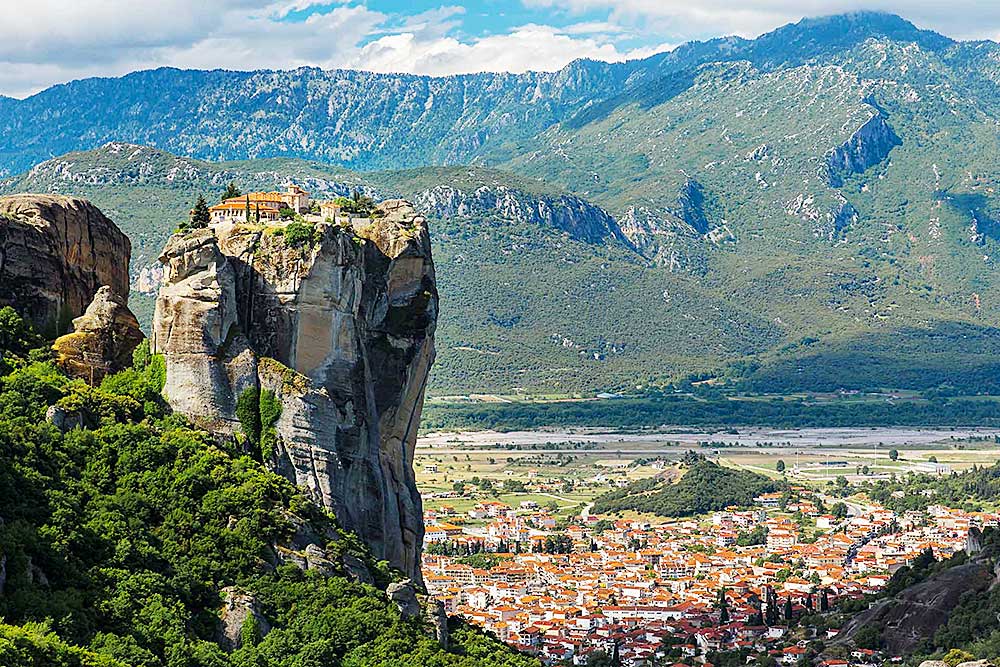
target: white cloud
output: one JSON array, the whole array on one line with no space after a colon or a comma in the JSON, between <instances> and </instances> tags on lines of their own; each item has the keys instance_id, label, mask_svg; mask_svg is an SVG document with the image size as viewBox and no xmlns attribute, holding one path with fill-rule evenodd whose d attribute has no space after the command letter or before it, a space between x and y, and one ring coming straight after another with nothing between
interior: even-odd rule
<instances>
[{"instance_id":1,"label":"white cloud","mask_svg":"<svg viewBox=\"0 0 1000 667\"><path fill-rule=\"evenodd\" d=\"M163 0L137 8L123 0L0 0L0 18L6 22L7 34L21 37L0 41L0 93L22 97L58 82L95 75L117 76L135 70L163 66L187 68L284 69L308 65L326 68L347 67L377 71L440 75L487 71L557 70L578 57L617 61L648 52L623 50L613 44L626 30L613 22L583 21L565 28L526 24L503 34L472 37L460 36L463 6L443 6L414 15L394 16L375 11L355 0Z\"/></svg>"},{"instance_id":2,"label":"white cloud","mask_svg":"<svg viewBox=\"0 0 1000 667\"><path fill-rule=\"evenodd\" d=\"M482 71L500 71L518 73L528 71L554 71L579 58L588 58L610 61L618 61L640 56L639 52L620 50L610 42L591 36L577 37L568 31L540 25L526 25L506 34L486 37L466 43L447 36L424 42L411 33L386 36L367 44L349 66L383 72L404 72L439 76ZM641 54L647 54L648 49L643 49ZM658 50L667 50L663 45Z\"/></svg>"}]
</instances>

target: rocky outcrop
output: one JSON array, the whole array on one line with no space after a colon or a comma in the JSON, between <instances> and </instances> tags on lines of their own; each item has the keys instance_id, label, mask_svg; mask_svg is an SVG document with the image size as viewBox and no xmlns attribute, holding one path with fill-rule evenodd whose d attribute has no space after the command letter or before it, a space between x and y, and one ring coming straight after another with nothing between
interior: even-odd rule
<instances>
[{"instance_id":1,"label":"rocky outcrop","mask_svg":"<svg viewBox=\"0 0 1000 667\"><path fill-rule=\"evenodd\" d=\"M425 620L432 636L443 649L447 650L450 642L448 626L448 619L443 602L433 597L428 596L425 602L424 615L425 613Z\"/></svg>"},{"instance_id":2,"label":"rocky outcrop","mask_svg":"<svg viewBox=\"0 0 1000 667\"><path fill-rule=\"evenodd\" d=\"M695 180L688 178L682 185L678 192L677 205L672 213L687 224L699 235L706 235L711 227L705 211L705 195L703 186Z\"/></svg>"},{"instance_id":3,"label":"rocky outcrop","mask_svg":"<svg viewBox=\"0 0 1000 667\"><path fill-rule=\"evenodd\" d=\"M950 614L966 595L984 590L994 583L995 576L987 559L954 566L921 582L907 588L897 596L881 600L867 610L851 619L843 628L836 641L840 644L851 642L860 629L871 626L881 629L882 645L890 655L911 655L925 638L933 636L937 629L947 622Z\"/></svg>"},{"instance_id":4,"label":"rocky outcrop","mask_svg":"<svg viewBox=\"0 0 1000 667\"><path fill-rule=\"evenodd\" d=\"M74 331L57 339L53 346L59 364L68 375L82 379L94 385L99 384L108 375L129 367L132 363L132 353L145 337L134 314L130 311L124 299L118 295L108 286L102 286L83 315L73 320Z\"/></svg>"},{"instance_id":5,"label":"rocky outcrop","mask_svg":"<svg viewBox=\"0 0 1000 667\"><path fill-rule=\"evenodd\" d=\"M335 512L341 526L358 534L378 557L420 582L419 554L423 535L422 507L414 479L412 460L427 376L434 357L434 335L438 300L427 225L408 203L396 200L382 203L372 224L357 232L328 224L317 224L312 240L293 247L274 229L240 226L219 227L172 237L162 254L166 275L157 300L152 337L153 348L164 355L166 367L165 395L173 408L214 429L252 439L254 430L237 417L241 396L260 397L261 414L268 410L259 443L247 443L277 471L305 489L313 498Z\"/></svg>"},{"instance_id":6,"label":"rocky outcrop","mask_svg":"<svg viewBox=\"0 0 1000 667\"><path fill-rule=\"evenodd\" d=\"M705 188L697 181L688 177L678 188L674 201L661 208L638 206L629 207L618 221L619 228L633 248L652 263L668 267L673 271L704 273L706 266L706 249L712 246L736 241L724 220L718 223L712 221L707 210Z\"/></svg>"},{"instance_id":7,"label":"rocky outcrop","mask_svg":"<svg viewBox=\"0 0 1000 667\"><path fill-rule=\"evenodd\" d=\"M551 228L567 232L572 237L592 244L610 238L625 240L613 217L602 209L578 197L570 195L533 195L514 188L500 185L478 187L474 190L463 190L447 185L440 185L416 195L414 201L419 210L429 216L440 218L479 216L493 216Z\"/></svg>"},{"instance_id":8,"label":"rocky outcrop","mask_svg":"<svg viewBox=\"0 0 1000 667\"><path fill-rule=\"evenodd\" d=\"M411 581L405 580L405 581L392 583L386 588L386 593L388 597L394 604L404 618L412 618L421 614L421 607L416 594L416 589Z\"/></svg>"},{"instance_id":9,"label":"rocky outcrop","mask_svg":"<svg viewBox=\"0 0 1000 667\"><path fill-rule=\"evenodd\" d=\"M223 606L220 613L220 622L217 633L217 641L222 648L228 651L235 651L242 647L247 640L258 641L270 632L271 627L261 611L259 603L256 597L235 587L227 587L222 590L223 600Z\"/></svg>"},{"instance_id":10,"label":"rocky outcrop","mask_svg":"<svg viewBox=\"0 0 1000 667\"><path fill-rule=\"evenodd\" d=\"M96 207L84 200L64 196L21 194L0 198L0 306L10 304L48 335L57 335L65 332L73 318L82 314L101 286L108 285L117 294L127 299L129 289L128 272L131 250L129 239Z\"/></svg>"},{"instance_id":11,"label":"rocky outcrop","mask_svg":"<svg viewBox=\"0 0 1000 667\"><path fill-rule=\"evenodd\" d=\"M51 405L46 412L46 421L51 424L64 433L76 429L85 427L86 423L83 413L81 411L68 409L59 405Z\"/></svg>"},{"instance_id":12,"label":"rocky outcrop","mask_svg":"<svg viewBox=\"0 0 1000 667\"><path fill-rule=\"evenodd\" d=\"M886 159L893 148L902 144L901 140L886 120L883 114L877 111L842 144L831 151L827 158L827 174L829 184L833 187L841 187L847 175L863 172Z\"/></svg>"},{"instance_id":13,"label":"rocky outcrop","mask_svg":"<svg viewBox=\"0 0 1000 667\"><path fill-rule=\"evenodd\" d=\"M816 237L832 241L841 237L846 229L857 222L859 218L858 212L852 204L843 197L839 197L833 208L824 212L815 219L814 233Z\"/></svg>"}]
</instances>

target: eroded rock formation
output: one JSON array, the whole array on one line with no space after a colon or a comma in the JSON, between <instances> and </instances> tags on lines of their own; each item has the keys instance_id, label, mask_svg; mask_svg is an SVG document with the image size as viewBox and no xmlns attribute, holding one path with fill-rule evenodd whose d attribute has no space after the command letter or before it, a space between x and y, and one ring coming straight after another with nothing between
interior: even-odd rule
<instances>
[{"instance_id":1,"label":"eroded rock formation","mask_svg":"<svg viewBox=\"0 0 1000 667\"><path fill-rule=\"evenodd\" d=\"M874 111L871 117L863 124L841 145L835 148L827 157L828 182L833 187L841 187L846 176L862 172L886 159L893 148L903 143L880 111Z\"/></svg>"},{"instance_id":2,"label":"eroded rock formation","mask_svg":"<svg viewBox=\"0 0 1000 667\"><path fill-rule=\"evenodd\" d=\"M58 338L53 346L59 364L69 375L80 378L94 385L99 384L104 377L129 367L132 363L132 353L145 337L134 314L130 311L125 300L114 292L110 286L102 286L83 315L73 320L74 331Z\"/></svg>"},{"instance_id":3,"label":"eroded rock formation","mask_svg":"<svg viewBox=\"0 0 1000 667\"><path fill-rule=\"evenodd\" d=\"M414 200L421 211L434 217L441 218L472 216L496 216L565 231L572 237L585 242L598 243L611 238L625 240L613 217L602 209L578 197L571 195L535 195L502 185L481 186L474 189L464 190L447 185L440 185L420 193Z\"/></svg>"},{"instance_id":4,"label":"eroded rock formation","mask_svg":"<svg viewBox=\"0 0 1000 667\"><path fill-rule=\"evenodd\" d=\"M880 600L868 609L849 620L844 626L835 643L841 644L853 641L857 633L865 627L873 626L881 628L882 645L893 655L907 655L913 653L925 638L933 636L937 629L946 623L951 613L966 595L982 591L995 584L997 576L987 560L976 560L949 568L923 581L909 587L896 596Z\"/></svg>"},{"instance_id":5,"label":"eroded rock formation","mask_svg":"<svg viewBox=\"0 0 1000 667\"><path fill-rule=\"evenodd\" d=\"M131 251L129 239L96 207L85 200L53 195L20 194L0 198L0 306L10 305L26 316L43 332L54 336L67 331L71 320L83 313L99 288L106 285L125 299L129 295L128 269Z\"/></svg>"},{"instance_id":6,"label":"eroded rock formation","mask_svg":"<svg viewBox=\"0 0 1000 667\"><path fill-rule=\"evenodd\" d=\"M377 555L419 582L419 554L423 532L421 504L411 464L427 376L434 357L433 337L438 301L427 225L408 203L397 200L383 203L371 225L357 231L327 224L317 224L312 239L294 246L274 229L227 225L172 237L162 254L167 276L158 296L151 343L166 358L165 395L173 408L212 428L253 440L257 429L263 458L276 470L308 491L315 499L334 511L342 526L357 533ZM247 396L258 397L262 419L255 427L240 421L238 405L248 405Z\"/></svg>"}]
</instances>

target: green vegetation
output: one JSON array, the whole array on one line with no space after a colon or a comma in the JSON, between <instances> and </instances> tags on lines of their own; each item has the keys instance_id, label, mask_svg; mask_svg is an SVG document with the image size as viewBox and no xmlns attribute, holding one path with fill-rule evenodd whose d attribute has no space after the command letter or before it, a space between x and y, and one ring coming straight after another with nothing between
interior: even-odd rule
<instances>
[{"instance_id":1,"label":"green vegetation","mask_svg":"<svg viewBox=\"0 0 1000 667\"><path fill-rule=\"evenodd\" d=\"M391 576L353 536L338 529L334 518L302 496L294 486L233 447L171 415L160 397L162 366L146 349L136 352L137 367L107 378L98 389L68 378L49 361L44 350L30 351L39 341L17 317L0 310L0 352L5 365L0 374L0 544L6 577L0 606L0 664L46 667L376 667L424 664L445 667L525 667L536 663L461 625L453 624L452 649L443 652L418 620L405 620L379 589L353 581L335 559L331 577L292 565L279 555L295 547L296 535L316 535L328 554L350 554L362 561L383 587ZM241 634L250 641L229 654L216 642L224 588L230 586L252 593L272 630L265 636L248 624ZM63 432L45 420L46 409L54 404L86 426ZM262 395L256 400L262 435L277 415L273 396Z\"/></svg>"},{"instance_id":2,"label":"green vegetation","mask_svg":"<svg viewBox=\"0 0 1000 667\"><path fill-rule=\"evenodd\" d=\"M258 461L266 462L270 460L273 453L276 436L275 425L280 417L282 408L281 404L273 391L254 388L247 388L237 398L236 415L241 425L242 431Z\"/></svg>"},{"instance_id":3,"label":"green vegetation","mask_svg":"<svg viewBox=\"0 0 1000 667\"><path fill-rule=\"evenodd\" d=\"M719 510L732 505L748 506L757 495L775 490L777 486L773 481L759 474L722 467L712 462L702 459L693 463L677 483L670 483L658 477L647 478L608 492L595 499L593 510L598 515L629 510L671 517L691 516Z\"/></svg>"},{"instance_id":4,"label":"green vegetation","mask_svg":"<svg viewBox=\"0 0 1000 667\"><path fill-rule=\"evenodd\" d=\"M985 426L1000 425L1000 400L993 398L974 398L889 401L883 400L852 401L842 400L828 401L808 400L804 398L742 397L704 399L684 394L658 397L631 397L603 400L536 402L430 402L425 408L422 428L426 430L484 429L509 430L596 425L612 428L653 428L663 425L716 427L721 426L813 427L898 425L903 426Z\"/></svg>"},{"instance_id":5,"label":"green vegetation","mask_svg":"<svg viewBox=\"0 0 1000 667\"><path fill-rule=\"evenodd\" d=\"M240 197L242 194L241 190L237 187L236 183L231 181L228 184L226 189L223 193L220 199L223 202L229 199Z\"/></svg>"},{"instance_id":6,"label":"green vegetation","mask_svg":"<svg viewBox=\"0 0 1000 667\"><path fill-rule=\"evenodd\" d=\"M995 510L1000 504L1000 463L989 466L976 466L964 472L940 475L909 473L905 476L894 480L862 485L858 487L875 501L895 511L922 510L933 504L973 511Z\"/></svg>"},{"instance_id":7,"label":"green vegetation","mask_svg":"<svg viewBox=\"0 0 1000 667\"><path fill-rule=\"evenodd\" d=\"M338 197L333 200L340 207L343 212L359 217L368 217L372 215L375 207L375 202L371 197L362 194L359 190L355 189L350 197Z\"/></svg>"},{"instance_id":8,"label":"green vegetation","mask_svg":"<svg viewBox=\"0 0 1000 667\"><path fill-rule=\"evenodd\" d=\"M295 220L287 225L282 232L286 244L292 247L301 247L305 245L314 243L316 238L316 232L315 225L303 221Z\"/></svg>"},{"instance_id":9,"label":"green vegetation","mask_svg":"<svg viewBox=\"0 0 1000 667\"><path fill-rule=\"evenodd\" d=\"M194 206L191 210L188 222L181 227L182 231L189 229L197 229L207 227L210 221L210 213L208 205L204 197L199 194Z\"/></svg>"},{"instance_id":10,"label":"green vegetation","mask_svg":"<svg viewBox=\"0 0 1000 667\"><path fill-rule=\"evenodd\" d=\"M0 665L15 667L133 667L110 657L81 649L64 642L43 623L27 623L22 626L12 626L0 623Z\"/></svg>"}]
</instances>

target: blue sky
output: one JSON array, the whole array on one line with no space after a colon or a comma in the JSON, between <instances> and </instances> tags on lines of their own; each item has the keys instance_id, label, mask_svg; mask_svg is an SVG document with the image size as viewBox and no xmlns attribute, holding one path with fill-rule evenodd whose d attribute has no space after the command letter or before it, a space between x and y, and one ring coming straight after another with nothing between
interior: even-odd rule
<instances>
[{"instance_id":1,"label":"blue sky","mask_svg":"<svg viewBox=\"0 0 1000 667\"><path fill-rule=\"evenodd\" d=\"M135 70L163 66L191 68L284 69L305 66L443 75L482 71L556 70L578 57L615 61L648 56L689 40L734 34L750 38L802 17L869 9L896 12L918 24L958 38L997 38L1000 33L1000 2L973 0L761 0L470 0L463 2L430 0L95 0L0 0L0 18L12 39L0 40L0 94L23 98L51 85L89 76L116 76Z\"/></svg>"}]
</instances>

